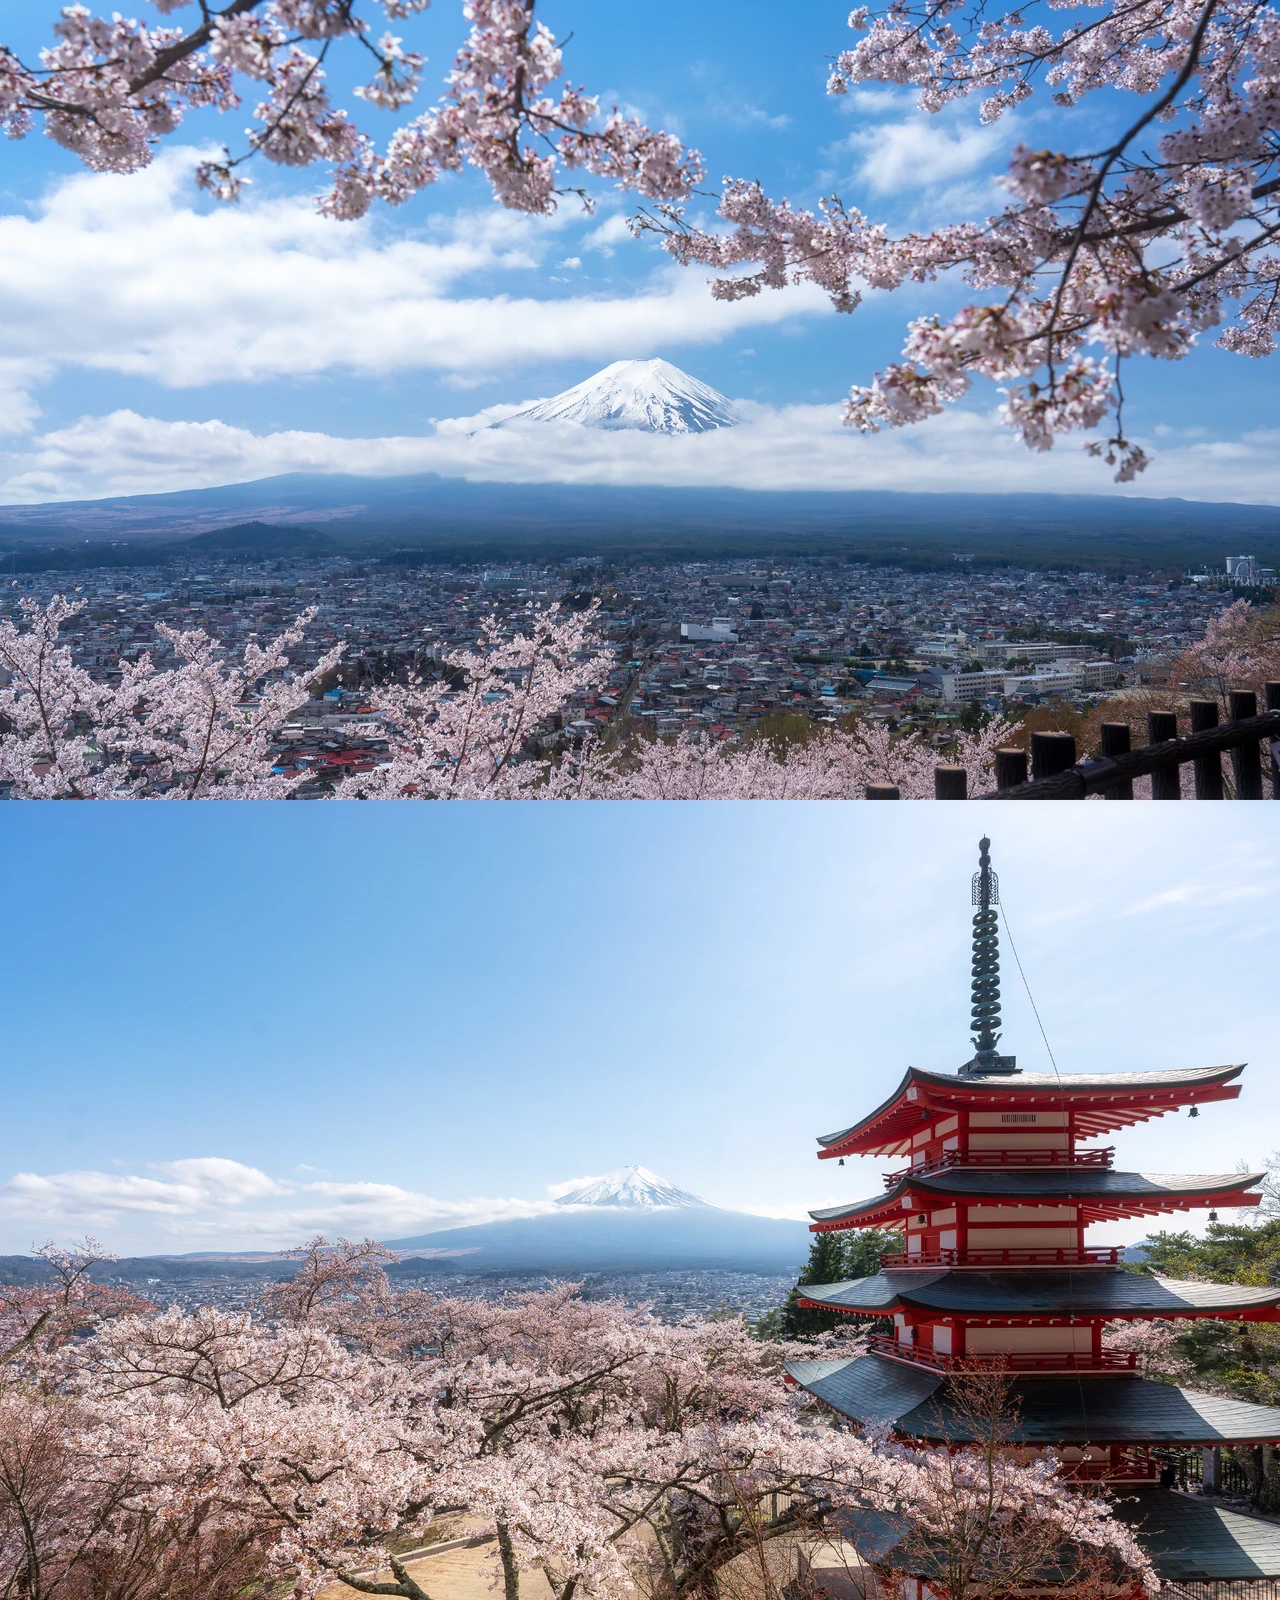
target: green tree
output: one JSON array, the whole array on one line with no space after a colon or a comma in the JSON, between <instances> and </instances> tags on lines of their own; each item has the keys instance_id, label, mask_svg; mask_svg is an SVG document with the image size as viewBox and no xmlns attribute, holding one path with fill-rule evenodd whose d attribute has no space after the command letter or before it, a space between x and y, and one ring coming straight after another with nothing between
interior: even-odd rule
<instances>
[{"instance_id":1,"label":"green tree","mask_svg":"<svg viewBox=\"0 0 1280 1600\"><path fill-rule=\"evenodd\" d=\"M990 713L978 701L969 701L963 706L959 719L959 726L961 730L971 733L980 731L987 726L991 719Z\"/></svg>"},{"instance_id":2,"label":"green tree","mask_svg":"<svg viewBox=\"0 0 1280 1600\"><path fill-rule=\"evenodd\" d=\"M1186 1232L1155 1233L1146 1243L1144 1260L1138 1269L1168 1277L1261 1286L1280 1283L1280 1217L1273 1215L1260 1222L1211 1222L1203 1239ZM1280 1405L1280 1325L1205 1319L1186 1324L1173 1343L1174 1352L1193 1367L1196 1387L1264 1405ZM1272 1449L1244 1446L1233 1452L1247 1476L1252 1503L1265 1513L1280 1511L1280 1465ZM1268 1211L1274 1208L1274 1177L1268 1185Z\"/></svg>"},{"instance_id":3,"label":"green tree","mask_svg":"<svg viewBox=\"0 0 1280 1600\"><path fill-rule=\"evenodd\" d=\"M902 1237L894 1232L871 1230L820 1233L814 1236L808 1260L786 1302L771 1315L769 1337L800 1338L848 1326L848 1319L838 1313L801 1307L800 1303L805 1287L843 1282L874 1275L880 1270L880 1254L902 1249ZM761 1317L757 1331L766 1319Z\"/></svg>"}]
</instances>

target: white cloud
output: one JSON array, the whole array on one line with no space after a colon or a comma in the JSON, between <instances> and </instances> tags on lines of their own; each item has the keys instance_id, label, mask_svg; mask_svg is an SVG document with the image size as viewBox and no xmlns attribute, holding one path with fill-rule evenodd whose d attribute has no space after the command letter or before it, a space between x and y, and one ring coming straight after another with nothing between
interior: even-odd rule
<instances>
[{"instance_id":1,"label":"white cloud","mask_svg":"<svg viewBox=\"0 0 1280 1600\"><path fill-rule=\"evenodd\" d=\"M86 1170L51 1174L19 1173L0 1185L0 1221L11 1248L23 1249L53 1233L98 1232L115 1248L173 1250L202 1246L284 1248L318 1232L351 1236L393 1237L495 1220L539 1215L554 1209L553 1202L484 1198L451 1202L385 1183L281 1180L252 1167L221 1157L200 1157L153 1165L149 1175L108 1173Z\"/></svg>"},{"instance_id":2,"label":"white cloud","mask_svg":"<svg viewBox=\"0 0 1280 1600\"><path fill-rule=\"evenodd\" d=\"M574 1190L581 1188L599 1181L602 1175L586 1175L546 1186L546 1193L554 1200Z\"/></svg>"},{"instance_id":3,"label":"white cloud","mask_svg":"<svg viewBox=\"0 0 1280 1600\"><path fill-rule=\"evenodd\" d=\"M374 220L340 224L318 216L310 199L294 197L200 210L193 204L190 171L197 151L172 148L141 175L79 174L56 184L34 215L0 215L0 317L6 329L0 375L0 428L20 429L34 420L29 388L61 368L85 368L147 378L172 387L303 377L336 371L381 375L427 369L464 378L510 370L533 361L644 356L679 343L714 343L740 329L830 311L817 289L784 292L731 306L712 301L700 274L661 266L638 292L534 298L540 278L525 293L472 296L454 291L478 272L503 272L527 281L563 239L572 218L532 219L491 207L445 220L423 236L385 237ZM593 229L585 247L610 249L627 231L620 216Z\"/></svg>"},{"instance_id":4,"label":"white cloud","mask_svg":"<svg viewBox=\"0 0 1280 1600\"><path fill-rule=\"evenodd\" d=\"M1010 144L1010 131L1007 121L996 128L943 122L920 113L902 120L885 122L863 128L852 134L846 143L862 157L858 176L874 193L883 194L937 187L978 172Z\"/></svg>"},{"instance_id":5,"label":"white cloud","mask_svg":"<svg viewBox=\"0 0 1280 1600\"><path fill-rule=\"evenodd\" d=\"M24 502L181 489L257 479L294 471L378 475L432 472L479 481L728 486L767 489L1112 492L1109 474L1069 439L1048 455L1032 454L990 414L954 410L917 427L864 438L841 426L836 406L767 407L742 401L743 425L700 435L675 437L518 421L497 429L486 425L521 408L512 404L439 424L434 435L347 439L314 432L284 431L261 435L219 421L167 422L122 410L33 437L23 448L0 456L0 499ZM1192 441L1156 452L1154 464L1129 493L1268 503L1280 502L1280 464L1268 438L1247 435L1235 441ZM265 490L260 515L270 512L270 492Z\"/></svg>"},{"instance_id":6,"label":"white cloud","mask_svg":"<svg viewBox=\"0 0 1280 1600\"><path fill-rule=\"evenodd\" d=\"M612 256L616 246L630 238L630 234L625 217L621 215L614 215L609 217L583 238L582 243L584 248L595 250L606 256Z\"/></svg>"}]
</instances>

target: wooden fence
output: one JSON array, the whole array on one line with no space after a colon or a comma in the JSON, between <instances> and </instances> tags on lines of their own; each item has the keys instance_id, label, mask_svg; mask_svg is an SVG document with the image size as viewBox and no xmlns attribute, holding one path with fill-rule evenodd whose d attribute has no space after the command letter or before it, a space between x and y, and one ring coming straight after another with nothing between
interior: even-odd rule
<instances>
[{"instance_id":1,"label":"wooden fence","mask_svg":"<svg viewBox=\"0 0 1280 1600\"><path fill-rule=\"evenodd\" d=\"M1032 733L1029 750L1007 748L996 750L996 790L973 798L989 800L1079 800L1098 793L1105 799L1134 799L1133 780L1150 775L1153 799L1221 800L1229 796L1222 755L1230 756L1230 797L1241 800L1280 799L1280 681L1266 684L1266 710L1260 713L1253 691L1233 691L1229 696L1229 717L1222 722L1216 700L1190 701L1187 732L1180 731L1178 716L1170 712L1147 713L1147 744L1133 749L1131 727L1125 723L1102 723L1100 757L1078 761L1075 738L1067 733ZM966 769L942 764L935 769L935 798L945 800L968 798ZM900 799L896 785L873 784L866 787L866 799ZM1182 767L1193 767L1191 791L1184 796Z\"/></svg>"}]
</instances>

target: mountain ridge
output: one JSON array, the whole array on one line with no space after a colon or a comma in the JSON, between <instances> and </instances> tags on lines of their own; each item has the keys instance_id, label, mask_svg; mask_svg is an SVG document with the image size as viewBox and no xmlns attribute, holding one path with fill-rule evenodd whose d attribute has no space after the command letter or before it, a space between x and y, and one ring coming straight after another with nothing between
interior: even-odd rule
<instances>
[{"instance_id":1,"label":"mountain ridge","mask_svg":"<svg viewBox=\"0 0 1280 1600\"><path fill-rule=\"evenodd\" d=\"M1280 506L1164 497L888 490L791 492L729 488L475 482L428 473L376 478L339 474L294 473L212 488L0 508L0 543L21 572L74 567L87 555L101 565L111 541L126 541L109 552L111 565L139 555L153 563L170 552L150 549L214 529L234 529L252 520L323 528L337 538L343 551L405 562L547 560L578 554L649 559L704 559L772 554L827 555L891 565L952 568L955 551L976 552L976 562L1141 571L1206 563L1220 569L1222 557L1248 547L1265 564L1280 565Z\"/></svg>"}]
</instances>

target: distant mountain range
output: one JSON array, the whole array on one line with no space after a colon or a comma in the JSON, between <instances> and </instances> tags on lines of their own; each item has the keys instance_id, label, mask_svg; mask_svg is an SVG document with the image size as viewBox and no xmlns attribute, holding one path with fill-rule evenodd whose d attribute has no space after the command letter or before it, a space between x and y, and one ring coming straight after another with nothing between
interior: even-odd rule
<instances>
[{"instance_id":1,"label":"distant mountain range","mask_svg":"<svg viewBox=\"0 0 1280 1600\"><path fill-rule=\"evenodd\" d=\"M671 435L700 433L736 425L739 419L732 403L726 397L663 359L616 361L578 385L520 411L497 426L519 421L566 423L611 430L629 430Z\"/></svg>"},{"instance_id":2,"label":"distant mountain range","mask_svg":"<svg viewBox=\"0 0 1280 1600\"><path fill-rule=\"evenodd\" d=\"M551 1212L524 1219L454 1228L385 1242L401 1259L389 1269L393 1280L406 1281L458 1271L469 1273L576 1274L588 1272L722 1269L797 1276L808 1251L810 1238L806 1223L767 1218L717 1207L640 1166L626 1166L578 1183L560 1194ZM182 1282L264 1284L293 1276L298 1260L259 1250L203 1251L180 1255L132 1257L95 1266L92 1277L141 1287ZM49 1281L50 1272L43 1260L28 1256L0 1256L0 1283L25 1284Z\"/></svg>"},{"instance_id":3,"label":"distant mountain range","mask_svg":"<svg viewBox=\"0 0 1280 1600\"><path fill-rule=\"evenodd\" d=\"M556 1211L536 1217L456 1228L385 1242L403 1258L451 1259L466 1271L563 1272L715 1268L787 1274L798 1273L808 1251L809 1234L805 1223L760 1217L717 1207L638 1166L618 1168L559 1196Z\"/></svg>"},{"instance_id":4,"label":"distant mountain range","mask_svg":"<svg viewBox=\"0 0 1280 1600\"><path fill-rule=\"evenodd\" d=\"M230 532L233 553L247 560L325 549L375 560L400 562L538 560L585 554L634 559L712 559L739 556L818 554L907 566L953 568L957 552L985 561L1143 571L1205 562L1219 568L1225 554L1254 553L1265 565L1280 565L1280 507L1099 495L798 492L666 487L472 482L429 474L379 478L332 474L290 474L215 488L57 504L0 507L0 560L21 571L99 563L162 562L179 542L210 532L209 554L223 550L219 536Z\"/></svg>"}]
</instances>

